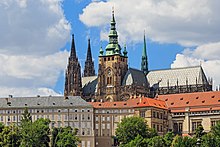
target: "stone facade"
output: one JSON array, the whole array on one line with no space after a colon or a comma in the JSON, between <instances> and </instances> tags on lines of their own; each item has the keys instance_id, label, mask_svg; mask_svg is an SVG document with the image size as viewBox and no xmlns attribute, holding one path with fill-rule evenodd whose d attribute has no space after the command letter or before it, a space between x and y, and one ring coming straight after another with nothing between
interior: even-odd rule
<instances>
[{"instance_id":1,"label":"stone facade","mask_svg":"<svg viewBox=\"0 0 220 147\"><path fill-rule=\"evenodd\" d=\"M210 128L218 123L216 122L220 122L220 101L219 96L220 98L220 94L219 90L214 92L201 92L184 94L162 95L158 96L158 99L165 101L167 106L168 107L170 111L169 116L169 129L174 131L175 134L188 135L194 135L196 128L200 125L204 126L203 127L205 132L208 132L212 129Z\"/></svg>"},{"instance_id":2,"label":"stone facade","mask_svg":"<svg viewBox=\"0 0 220 147\"><path fill-rule=\"evenodd\" d=\"M118 142L116 138L114 138L117 127L123 118L134 116L137 116L142 117L147 121L147 125L151 128L155 128L159 135L161 135L165 134L168 130L168 113L167 108L165 104L165 102L148 98L142 97L132 97L132 98L126 101L110 102L93 102L89 103L92 104L94 108L94 121L95 131L94 129L95 135L95 143L97 147L106 147L117 146Z\"/></svg>"},{"instance_id":3,"label":"stone facade","mask_svg":"<svg viewBox=\"0 0 220 147\"><path fill-rule=\"evenodd\" d=\"M64 96L56 97L52 96L48 97L43 97L37 96L39 97L26 97L4 98L0 98L0 122L6 125L10 125L12 123L19 125L21 120L21 117L26 107L27 108L32 118L32 122L40 118L46 118L51 119L50 128L57 127L64 127L69 126L73 128L77 128L78 132L77 136L81 139L81 144L80 142L79 147L95 147L94 125L93 120L94 116L94 110L92 106L80 97L76 96L62 97Z\"/></svg>"}]
</instances>

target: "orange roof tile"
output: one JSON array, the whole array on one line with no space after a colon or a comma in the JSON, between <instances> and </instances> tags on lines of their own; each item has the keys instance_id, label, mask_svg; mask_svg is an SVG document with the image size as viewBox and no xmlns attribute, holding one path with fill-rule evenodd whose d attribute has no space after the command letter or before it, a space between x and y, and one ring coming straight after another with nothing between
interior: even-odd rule
<instances>
[{"instance_id":1,"label":"orange roof tile","mask_svg":"<svg viewBox=\"0 0 220 147\"><path fill-rule=\"evenodd\" d=\"M190 109L190 111L207 111L211 106L213 110L214 109L217 107L220 107L220 91L211 91L209 92L198 92L192 93L176 94L164 95L160 95L156 98L159 100L161 100L165 101L168 108L172 110L171 111L172 113L175 108L176 113L179 110L176 108L184 108L189 107Z\"/></svg>"},{"instance_id":2,"label":"orange roof tile","mask_svg":"<svg viewBox=\"0 0 220 147\"><path fill-rule=\"evenodd\" d=\"M90 102L90 104L92 104L94 108L130 108L147 107L154 107L163 109L167 109L166 103L164 101L160 100L158 100L150 98L143 97L139 97L137 98L132 98L126 101L109 102Z\"/></svg>"}]
</instances>

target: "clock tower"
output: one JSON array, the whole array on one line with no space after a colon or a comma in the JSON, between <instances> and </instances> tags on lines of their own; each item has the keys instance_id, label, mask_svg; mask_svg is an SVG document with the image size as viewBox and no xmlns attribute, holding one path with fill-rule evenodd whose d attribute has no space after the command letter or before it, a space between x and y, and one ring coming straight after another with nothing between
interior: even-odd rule
<instances>
[{"instance_id":1,"label":"clock tower","mask_svg":"<svg viewBox=\"0 0 220 147\"><path fill-rule=\"evenodd\" d=\"M124 47L124 50L122 55L122 50L120 45L118 43L118 37L115 25L116 25L115 19L114 16L114 11L112 11L112 13L111 28L108 37L109 35L109 42L105 49L105 53L102 48L101 46L100 51L99 60L98 81L98 85L95 97L96 101L119 101L120 89L124 77L128 69L127 60L127 54L126 47Z\"/></svg>"}]
</instances>

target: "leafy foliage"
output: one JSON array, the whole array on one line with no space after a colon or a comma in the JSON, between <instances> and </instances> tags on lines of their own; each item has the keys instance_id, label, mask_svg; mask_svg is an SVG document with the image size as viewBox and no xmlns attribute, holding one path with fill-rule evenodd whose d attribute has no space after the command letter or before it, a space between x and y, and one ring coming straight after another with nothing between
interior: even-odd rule
<instances>
[{"instance_id":1,"label":"leafy foliage","mask_svg":"<svg viewBox=\"0 0 220 147\"><path fill-rule=\"evenodd\" d=\"M77 129L73 130L72 129L71 127L66 127L64 128L54 128L52 132L52 146L55 147L77 147L78 141L79 143L79 139L76 135L78 131Z\"/></svg>"},{"instance_id":2,"label":"leafy foliage","mask_svg":"<svg viewBox=\"0 0 220 147\"><path fill-rule=\"evenodd\" d=\"M20 144L20 136L18 132L18 127L13 124L9 125L11 126L3 126L3 125L1 126L0 135L0 146L9 147L19 146Z\"/></svg>"},{"instance_id":3,"label":"leafy foliage","mask_svg":"<svg viewBox=\"0 0 220 147\"><path fill-rule=\"evenodd\" d=\"M201 147L217 147L219 145L219 141L217 139L212 133L208 133L203 136L202 137Z\"/></svg>"},{"instance_id":4,"label":"leafy foliage","mask_svg":"<svg viewBox=\"0 0 220 147\"><path fill-rule=\"evenodd\" d=\"M121 145L121 146L126 147L148 147L148 140L144 138L140 135L139 135L137 136L136 136L134 140L130 141L129 143L125 145Z\"/></svg>"},{"instance_id":5,"label":"leafy foliage","mask_svg":"<svg viewBox=\"0 0 220 147\"><path fill-rule=\"evenodd\" d=\"M21 140L21 145L19 146L24 147L28 146L31 147L40 146L45 147L49 147L49 143L50 139L49 137L50 129L49 127L50 121L49 119L42 119L44 118L39 119L34 122L32 122L31 116L29 112L28 114L28 110L26 107L22 116L21 124L20 128Z\"/></svg>"},{"instance_id":6,"label":"leafy foliage","mask_svg":"<svg viewBox=\"0 0 220 147\"><path fill-rule=\"evenodd\" d=\"M163 138L165 143L166 147L170 147L175 136L173 132L167 132L164 136Z\"/></svg>"},{"instance_id":7,"label":"leafy foliage","mask_svg":"<svg viewBox=\"0 0 220 147\"><path fill-rule=\"evenodd\" d=\"M144 138L148 136L149 134L149 130L147 125L143 118L139 117L130 117L122 119L122 121L118 126L118 128L116 130L116 136L119 142L123 145L124 145L135 139L135 137L139 135Z\"/></svg>"},{"instance_id":8,"label":"leafy foliage","mask_svg":"<svg viewBox=\"0 0 220 147\"><path fill-rule=\"evenodd\" d=\"M165 147L166 146L164 140L162 139L164 138L160 136L156 136L152 138L149 140L148 146L151 147Z\"/></svg>"},{"instance_id":9,"label":"leafy foliage","mask_svg":"<svg viewBox=\"0 0 220 147\"><path fill-rule=\"evenodd\" d=\"M192 138L185 136L187 137L183 137L176 135L174 138L173 143L172 141L171 147L195 147L196 145L196 138Z\"/></svg>"}]
</instances>

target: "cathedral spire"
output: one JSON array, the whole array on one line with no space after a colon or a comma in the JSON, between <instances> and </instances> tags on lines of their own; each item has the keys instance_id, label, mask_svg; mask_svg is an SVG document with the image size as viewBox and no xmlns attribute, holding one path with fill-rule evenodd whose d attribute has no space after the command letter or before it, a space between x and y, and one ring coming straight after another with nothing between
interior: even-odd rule
<instances>
[{"instance_id":1,"label":"cathedral spire","mask_svg":"<svg viewBox=\"0 0 220 147\"><path fill-rule=\"evenodd\" d=\"M94 62L92 60L92 55L91 50L90 39L88 39L88 43L87 56L85 63L84 73L83 76L86 77L91 76L95 76Z\"/></svg>"},{"instance_id":2,"label":"cathedral spire","mask_svg":"<svg viewBox=\"0 0 220 147\"><path fill-rule=\"evenodd\" d=\"M72 35L72 39L71 50L69 59L66 72L65 83L64 95L67 96L80 96L82 93L81 73L81 67L78 61L78 59L76 55L76 52L74 39L74 35Z\"/></svg>"},{"instance_id":3,"label":"cathedral spire","mask_svg":"<svg viewBox=\"0 0 220 147\"><path fill-rule=\"evenodd\" d=\"M74 34L72 34L72 39L71 50L70 57L71 59L75 59L76 57L75 43L74 38Z\"/></svg>"},{"instance_id":4,"label":"cathedral spire","mask_svg":"<svg viewBox=\"0 0 220 147\"><path fill-rule=\"evenodd\" d=\"M146 45L145 32L144 35L144 46L142 52L142 56L141 69L145 74L148 74L148 63L147 52Z\"/></svg>"},{"instance_id":5,"label":"cathedral spire","mask_svg":"<svg viewBox=\"0 0 220 147\"><path fill-rule=\"evenodd\" d=\"M87 59L85 60L89 61L92 61L92 55L91 50L90 39L88 39L88 44L87 55Z\"/></svg>"}]
</instances>

